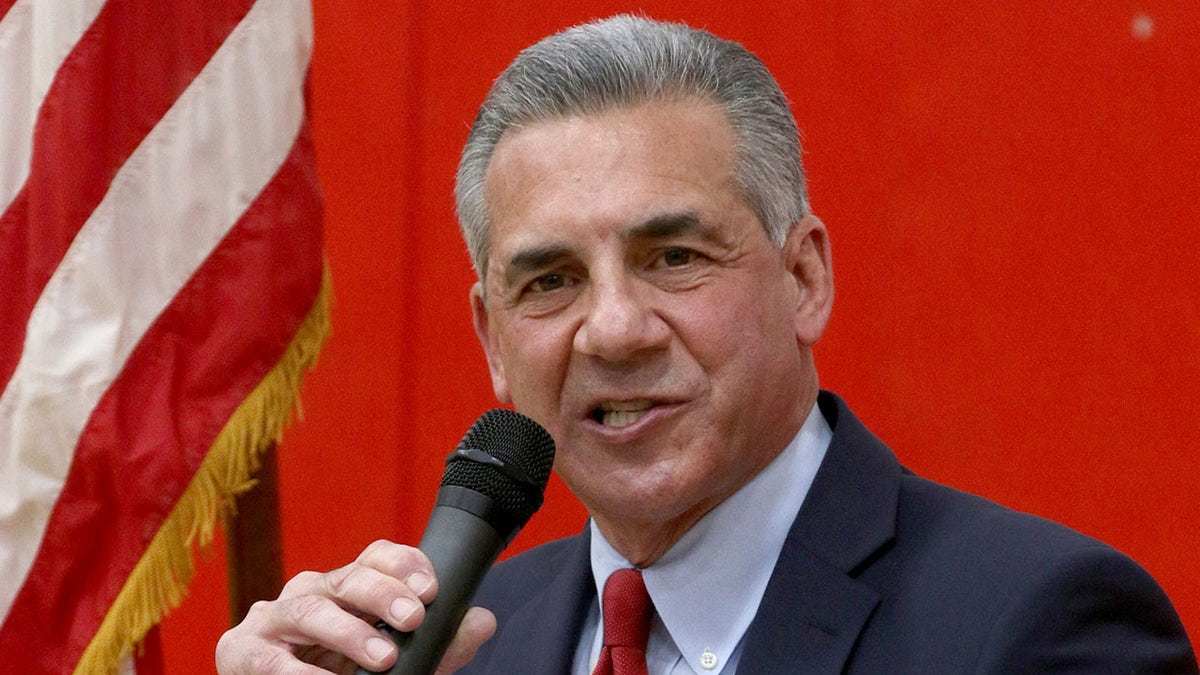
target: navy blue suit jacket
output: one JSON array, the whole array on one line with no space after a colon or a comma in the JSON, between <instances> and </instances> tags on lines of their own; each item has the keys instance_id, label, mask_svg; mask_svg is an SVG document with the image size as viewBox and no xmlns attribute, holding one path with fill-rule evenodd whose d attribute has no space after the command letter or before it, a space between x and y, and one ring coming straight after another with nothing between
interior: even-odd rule
<instances>
[{"instance_id":1,"label":"navy blue suit jacket","mask_svg":"<svg viewBox=\"0 0 1200 675\"><path fill-rule=\"evenodd\" d=\"M786 541L757 614L746 635L738 671L742 675L770 673L1197 673L1195 656L1177 614L1157 584L1140 566L1110 547L1050 521L1023 514L912 475L900 465L892 452L860 423L838 397L823 391L818 404L835 432L830 447ZM586 532L541 546L494 567L475 600L496 613L500 629L463 673L568 674L586 613L595 596Z\"/></svg>"}]
</instances>

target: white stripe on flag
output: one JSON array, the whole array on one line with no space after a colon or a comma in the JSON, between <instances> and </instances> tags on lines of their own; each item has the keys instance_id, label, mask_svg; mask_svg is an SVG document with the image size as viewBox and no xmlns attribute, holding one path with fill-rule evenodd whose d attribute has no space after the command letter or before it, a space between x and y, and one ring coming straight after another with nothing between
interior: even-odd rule
<instances>
[{"instance_id":1,"label":"white stripe on flag","mask_svg":"<svg viewBox=\"0 0 1200 675\"><path fill-rule=\"evenodd\" d=\"M119 170L101 204L86 222L33 309L22 357L5 392L0 396L0 430L11 430L0 446L9 449L0 470L0 592L0 604L6 614L34 560L54 504L63 488L75 446L91 413L145 331L273 177L290 152L306 112L302 92L312 46L311 7L295 0L259 0L180 98ZM63 426L47 430L46 420L63 420ZM281 36L295 37L294 42L280 44Z\"/></svg>"},{"instance_id":2,"label":"white stripe on flag","mask_svg":"<svg viewBox=\"0 0 1200 675\"><path fill-rule=\"evenodd\" d=\"M7 208L29 175L34 121L55 75L79 39L96 18L106 0L75 0L68 2L57 0L17 0L0 21L0 119L4 127L0 137L0 214Z\"/></svg>"}]
</instances>

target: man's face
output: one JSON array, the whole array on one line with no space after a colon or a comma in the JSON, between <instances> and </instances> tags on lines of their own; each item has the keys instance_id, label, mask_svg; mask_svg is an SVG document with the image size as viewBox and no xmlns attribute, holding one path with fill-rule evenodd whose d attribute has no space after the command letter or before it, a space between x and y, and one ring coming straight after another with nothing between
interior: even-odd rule
<instances>
[{"instance_id":1,"label":"man's face","mask_svg":"<svg viewBox=\"0 0 1200 675\"><path fill-rule=\"evenodd\" d=\"M823 330L831 298L825 230L814 217L800 222L783 248L774 247L733 184L734 134L719 107L694 102L649 104L587 117L570 117L508 131L496 148L485 183L491 223L486 299L478 286L472 293L476 327L487 356L497 397L545 426L557 441L556 469L609 538L624 541L646 536L673 540L770 462L797 431L815 399L816 383L808 349Z\"/></svg>"}]
</instances>

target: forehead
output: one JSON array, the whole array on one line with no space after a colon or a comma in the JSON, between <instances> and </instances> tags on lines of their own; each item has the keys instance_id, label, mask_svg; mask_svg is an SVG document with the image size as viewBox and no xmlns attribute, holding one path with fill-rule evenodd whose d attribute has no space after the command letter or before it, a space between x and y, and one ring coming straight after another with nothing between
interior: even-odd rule
<instances>
[{"instance_id":1,"label":"forehead","mask_svg":"<svg viewBox=\"0 0 1200 675\"><path fill-rule=\"evenodd\" d=\"M485 179L493 255L519 240L557 235L566 237L630 227L668 212L691 212L707 219L741 203L733 182L735 135L720 106L691 100L645 104L587 116L564 117L509 130L497 145Z\"/></svg>"}]
</instances>

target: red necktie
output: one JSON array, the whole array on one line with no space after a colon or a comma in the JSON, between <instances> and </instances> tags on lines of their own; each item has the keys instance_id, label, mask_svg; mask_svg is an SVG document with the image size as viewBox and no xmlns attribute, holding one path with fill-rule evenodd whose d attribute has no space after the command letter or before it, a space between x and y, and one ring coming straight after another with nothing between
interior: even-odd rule
<instances>
[{"instance_id":1,"label":"red necktie","mask_svg":"<svg viewBox=\"0 0 1200 675\"><path fill-rule=\"evenodd\" d=\"M599 660L592 675L647 675L646 647L653 607L649 597L640 571L635 569L621 569L613 573L605 583L603 598L603 616L604 632L603 645Z\"/></svg>"}]
</instances>

